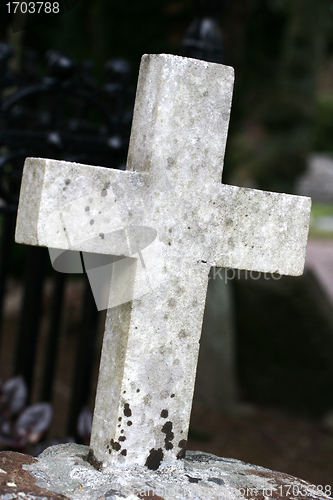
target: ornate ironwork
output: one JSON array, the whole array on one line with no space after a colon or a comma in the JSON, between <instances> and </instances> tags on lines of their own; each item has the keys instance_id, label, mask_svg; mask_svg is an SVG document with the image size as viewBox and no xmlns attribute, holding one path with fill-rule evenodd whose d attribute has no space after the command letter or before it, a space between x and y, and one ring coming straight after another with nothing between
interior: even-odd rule
<instances>
[{"instance_id":1,"label":"ornate ironwork","mask_svg":"<svg viewBox=\"0 0 333 500\"><path fill-rule=\"evenodd\" d=\"M223 39L222 33L219 27L216 17L223 9L228 0L192 0L192 4L196 13L196 16L186 33L181 48L181 55L204 60L211 62L222 63L224 58Z\"/></svg>"},{"instance_id":2,"label":"ornate ironwork","mask_svg":"<svg viewBox=\"0 0 333 500\"><path fill-rule=\"evenodd\" d=\"M116 168L124 168L134 101L134 92L130 84L130 68L127 62L121 59L110 60L105 66L105 84L98 85L93 76L93 65L89 60L79 64L60 52L52 50L46 54L47 68L45 76L41 77L36 69L36 53L31 51L25 53L19 75L12 73L8 67L12 52L9 46L1 44L0 49L0 211L2 218L0 257L0 330L5 281L10 265L10 255L14 238L15 218L24 159L28 156L38 156ZM28 247L26 251L25 280L26 284L20 317L16 355L15 372L23 376L28 386L32 387L40 324L43 285L45 281L48 256L45 248ZM70 432L75 433L77 416L86 402L92 374L94 345L97 330L98 314L89 285L86 279L80 343L74 377L75 381L69 415ZM57 273L54 278L55 286L43 371L42 399L51 401L66 279L66 274Z\"/></svg>"},{"instance_id":3,"label":"ornate ironwork","mask_svg":"<svg viewBox=\"0 0 333 500\"><path fill-rule=\"evenodd\" d=\"M8 66L9 61L13 54L12 48L6 43L0 41L0 100L1 98L1 91L4 89L13 85L15 81L14 74L10 70Z\"/></svg>"},{"instance_id":4,"label":"ornate ironwork","mask_svg":"<svg viewBox=\"0 0 333 500\"><path fill-rule=\"evenodd\" d=\"M105 65L106 83L100 88L92 77L92 65L87 61L80 65L65 55L57 51L48 51L47 56L47 75L38 82L34 82L36 75L33 64L34 56L32 52L25 61L22 81L33 82L20 87L2 101L0 109L0 173L0 196L2 200L1 210L15 210L17 205L19 182L24 158L28 156L40 156L123 169L128 145L134 95L130 82L130 68L125 60L111 60ZM6 65L12 52L0 48L0 67ZM2 86L8 86L9 78Z\"/></svg>"}]
</instances>

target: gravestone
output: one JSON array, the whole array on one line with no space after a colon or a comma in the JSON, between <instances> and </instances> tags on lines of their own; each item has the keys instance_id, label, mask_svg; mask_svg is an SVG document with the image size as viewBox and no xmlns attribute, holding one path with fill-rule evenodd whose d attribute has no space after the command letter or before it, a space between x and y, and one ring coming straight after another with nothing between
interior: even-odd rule
<instances>
[{"instance_id":1,"label":"gravestone","mask_svg":"<svg viewBox=\"0 0 333 500\"><path fill-rule=\"evenodd\" d=\"M221 184L224 155L232 97L233 68L218 64L163 54L142 56L126 172L48 159L27 159L24 167L16 232L16 242L62 249L83 251L87 258L94 253L114 256L108 307L89 456L90 463L103 470L141 467L155 470L174 466L185 453L209 271L211 266L239 268L269 273L300 275L303 270L311 202L309 198L265 192ZM101 272L90 265L89 272Z\"/></svg>"},{"instance_id":2,"label":"gravestone","mask_svg":"<svg viewBox=\"0 0 333 500\"><path fill-rule=\"evenodd\" d=\"M232 414L242 413L245 407L239 400L236 364L236 333L232 275L234 270L228 270L221 268L211 268L209 278L204 316L201 336L193 404L200 406L208 410L212 409Z\"/></svg>"},{"instance_id":3,"label":"gravestone","mask_svg":"<svg viewBox=\"0 0 333 500\"><path fill-rule=\"evenodd\" d=\"M322 153L311 154L307 159L307 167L305 172L297 179L295 187L295 192L300 195L311 196L312 200L321 203L332 203L333 195L333 160L331 155Z\"/></svg>"}]
</instances>

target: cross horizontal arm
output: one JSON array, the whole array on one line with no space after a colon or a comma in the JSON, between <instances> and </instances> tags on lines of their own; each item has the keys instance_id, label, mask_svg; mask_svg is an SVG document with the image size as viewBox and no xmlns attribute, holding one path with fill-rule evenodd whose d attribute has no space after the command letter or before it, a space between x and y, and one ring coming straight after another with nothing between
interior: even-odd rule
<instances>
[{"instance_id":1,"label":"cross horizontal arm","mask_svg":"<svg viewBox=\"0 0 333 500\"><path fill-rule=\"evenodd\" d=\"M211 203L215 208L213 225L217 225L221 230L216 232L220 236L211 246L212 251L211 262L218 267L233 268L296 276L301 275L303 271L310 218L311 204L310 198L237 187L228 185L222 185L215 192L211 199Z\"/></svg>"},{"instance_id":2,"label":"cross horizontal arm","mask_svg":"<svg viewBox=\"0 0 333 500\"><path fill-rule=\"evenodd\" d=\"M138 192L144 181L142 174L74 163L45 159L28 158L25 163L22 181L15 239L19 243L56 248L117 255L131 255L137 251L135 239L146 236L150 240L151 236L148 230L138 235L137 224L142 230L144 222L144 211L140 209L140 196Z\"/></svg>"}]
</instances>

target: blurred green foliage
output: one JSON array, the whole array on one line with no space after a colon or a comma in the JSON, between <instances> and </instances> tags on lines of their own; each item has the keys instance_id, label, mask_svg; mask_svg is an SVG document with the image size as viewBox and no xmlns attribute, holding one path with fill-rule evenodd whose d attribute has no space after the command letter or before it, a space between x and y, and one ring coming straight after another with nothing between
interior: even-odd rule
<instances>
[{"instance_id":1,"label":"blurred green foliage","mask_svg":"<svg viewBox=\"0 0 333 500\"><path fill-rule=\"evenodd\" d=\"M333 204L325 203L312 203L311 215L310 228L309 235L312 237L329 239L333 239Z\"/></svg>"},{"instance_id":2,"label":"blurred green foliage","mask_svg":"<svg viewBox=\"0 0 333 500\"><path fill-rule=\"evenodd\" d=\"M329 0L287 0L279 2L253 2L263 10L270 10L270 15L276 22L271 24L272 30L271 34L276 43L268 42L269 37L261 36L262 49L258 48L256 57L249 55L245 64L245 82L238 97L240 102L245 102L247 106L235 128L235 134L231 137L227 159L229 171L234 175L239 183L249 184L255 182L260 188L275 191L293 192L295 181L305 168L305 161L312 148L316 116L317 88L320 73L327 62L332 24ZM256 86L255 74L257 70L259 82ZM255 37L251 39L252 53L256 44L252 44ZM273 12L272 5L276 5L276 12Z\"/></svg>"},{"instance_id":3,"label":"blurred green foliage","mask_svg":"<svg viewBox=\"0 0 333 500\"><path fill-rule=\"evenodd\" d=\"M314 125L313 148L316 152L317 151L333 152L333 91L332 94L320 94L317 98L317 102L316 115Z\"/></svg>"},{"instance_id":4,"label":"blurred green foliage","mask_svg":"<svg viewBox=\"0 0 333 500\"><path fill-rule=\"evenodd\" d=\"M318 79L333 52L332 0L229 0L219 18L225 41L225 63L235 67L236 77L234 98L224 173L224 181L243 184L255 184L264 189L292 192L296 177L304 170L306 157L313 148L331 151L331 127L332 99L329 93L318 99ZM133 65L132 81L135 83L141 56L145 53L179 53L182 39L194 16L190 0L165 0L161 2L154 0L110 0L106 2L102 0L79 0L71 10L60 17L52 19L45 14L38 26L30 27L21 33L21 46L36 49L41 58L50 47L61 50L78 60L89 59L95 62L95 76L101 81L105 62L112 57L126 57Z\"/></svg>"}]
</instances>

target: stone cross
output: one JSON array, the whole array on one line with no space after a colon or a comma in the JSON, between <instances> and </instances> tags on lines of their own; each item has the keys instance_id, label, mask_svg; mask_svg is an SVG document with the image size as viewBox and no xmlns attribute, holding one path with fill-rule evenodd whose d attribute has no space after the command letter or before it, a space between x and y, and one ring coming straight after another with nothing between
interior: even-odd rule
<instances>
[{"instance_id":1,"label":"stone cross","mask_svg":"<svg viewBox=\"0 0 333 500\"><path fill-rule=\"evenodd\" d=\"M16 242L87 252L86 256L96 253L114 256L113 268L90 447L90 460L99 466L146 466L153 470L184 457L192 402L209 271L211 266L226 267L300 276L303 270L311 202L309 198L260 191L221 184L234 77L232 68L198 60L163 54L142 56L126 172L117 170L46 159L27 159L24 167L16 232ZM103 266L96 270L92 264L90 272L102 272Z\"/></svg>"}]
</instances>

